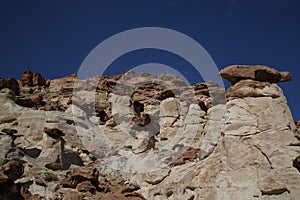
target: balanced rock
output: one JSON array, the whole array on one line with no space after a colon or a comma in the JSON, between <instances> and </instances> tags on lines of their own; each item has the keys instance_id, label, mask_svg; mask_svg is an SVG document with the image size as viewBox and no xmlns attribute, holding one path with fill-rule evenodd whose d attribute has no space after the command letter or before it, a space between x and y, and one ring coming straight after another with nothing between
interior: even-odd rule
<instances>
[{"instance_id":1,"label":"balanced rock","mask_svg":"<svg viewBox=\"0 0 300 200\"><path fill-rule=\"evenodd\" d=\"M226 79L232 83L233 85L241 80L248 79L264 82L274 83L291 81L292 79L291 74L288 72L280 72L272 68L266 66L260 65L234 65L227 67L220 71L219 74L222 78Z\"/></svg>"}]
</instances>

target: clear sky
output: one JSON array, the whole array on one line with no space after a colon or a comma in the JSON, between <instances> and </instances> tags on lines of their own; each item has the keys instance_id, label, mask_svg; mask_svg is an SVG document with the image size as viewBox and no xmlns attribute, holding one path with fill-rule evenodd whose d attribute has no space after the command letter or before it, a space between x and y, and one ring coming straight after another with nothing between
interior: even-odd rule
<instances>
[{"instance_id":1,"label":"clear sky","mask_svg":"<svg viewBox=\"0 0 300 200\"><path fill-rule=\"evenodd\" d=\"M102 41L115 34L129 29L141 27L163 27L176 30L190 36L201 44L207 51L220 69L232 64L264 64L283 71L291 71L294 81L280 84L286 95L295 119L300 119L300 108L298 104L300 97L299 89L300 83L300 1L296 0L148 0L100 0L96 1L70 0L28 0L24 1L6 0L0 0L0 77L11 77L20 78L23 71L27 68L33 71L38 72L50 79L67 75L76 72L89 52ZM122 56L107 69L107 74L116 74L132 67L146 63L160 63L173 67L179 71L184 70L191 82L202 81L195 76L188 63L172 54L158 50L141 50Z\"/></svg>"}]
</instances>

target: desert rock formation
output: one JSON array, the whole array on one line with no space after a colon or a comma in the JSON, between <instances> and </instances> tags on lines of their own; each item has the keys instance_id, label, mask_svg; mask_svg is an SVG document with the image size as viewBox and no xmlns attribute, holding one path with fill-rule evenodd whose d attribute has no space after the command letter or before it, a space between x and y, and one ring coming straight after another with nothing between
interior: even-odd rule
<instances>
[{"instance_id":1,"label":"desert rock formation","mask_svg":"<svg viewBox=\"0 0 300 200\"><path fill-rule=\"evenodd\" d=\"M48 81L39 74L25 70L21 80L0 78L0 146L0 199L65 199L130 199L134 200L147 199L189 199L300 199L300 123L293 119L283 92L275 83L292 80L289 72L280 72L266 66L257 66L233 65L220 71L220 75L231 82L232 86L225 90L212 82L200 83L190 86L177 76L169 74L156 76L146 73L137 75L131 70L121 75L93 77L80 81L75 74L65 77Z\"/></svg>"}]
</instances>

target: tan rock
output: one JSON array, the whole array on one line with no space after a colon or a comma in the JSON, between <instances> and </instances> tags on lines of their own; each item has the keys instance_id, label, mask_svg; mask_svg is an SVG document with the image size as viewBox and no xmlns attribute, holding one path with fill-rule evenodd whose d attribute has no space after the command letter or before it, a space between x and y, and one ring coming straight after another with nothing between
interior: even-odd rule
<instances>
[{"instance_id":1,"label":"tan rock","mask_svg":"<svg viewBox=\"0 0 300 200\"><path fill-rule=\"evenodd\" d=\"M139 135L135 138L133 143L132 145L132 149L134 153L141 153L145 151L154 147L155 145L155 140L153 136L151 137L148 136L148 133L146 133L146 136Z\"/></svg>"},{"instance_id":2,"label":"tan rock","mask_svg":"<svg viewBox=\"0 0 300 200\"><path fill-rule=\"evenodd\" d=\"M90 181L94 184L98 185L99 171L95 168L93 168L89 167L85 168L81 167L83 168L76 168L73 173L72 176L73 179L77 179L79 181L77 182L82 182L86 180Z\"/></svg>"},{"instance_id":3,"label":"tan rock","mask_svg":"<svg viewBox=\"0 0 300 200\"><path fill-rule=\"evenodd\" d=\"M161 102L160 107L160 112L159 116L164 117L170 117L177 118L179 115L179 105L177 99L173 98L169 98Z\"/></svg>"},{"instance_id":4,"label":"tan rock","mask_svg":"<svg viewBox=\"0 0 300 200\"><path fill-rule=\"evenodd\" d=\"M248 97L268 97L277 98L281 96L281 91L277 86L272 84L268 82L261 82L249 79L245 79L247 80L242 80L237 83L229 88L227 89L226 94L227 97L241 98Z\"/></svg>"},{"instance_id":5,"label":"tan rock","mask_svg":"<svg viewBox=\"0 0 300 200\"><path fill-rule=\"evenodd\" d=\"M279 72L276 70L272 68L266 66L260 65L232 65L221 70L219 74L222 77L234 84L241 80L246 79L252 79L258 81L274 83L282 82L291 81L291 76L289 72Z\"/></svg>"},{"instance_id":6,"label":"tan rock","mask_svg":"<svg viewBox=\"0 0 300 200\"><path fill-rule=\"evenodd\" d=\"M85 192L83 193L88 192L89 192L93 194L95 194L96 190L96 187L92 185L93 184L89 181L84 181L80 183L79 183L76 188L79 192Z\"/></svg>"},{"instance_id":7,"label":"tan rock","mask_svg":"<svg viewBox=\"0 0 300 200\"><path fill-rule=\"evenodd\" d=\"M254 70L253 74L246 72L227 92L227 103L221 98L224 91L213 83L198 84L194 87L184 85L179 79L172 75L164 74L160 78L146 74L138 76L129 73L125 76L101 77L98 84L96 76L85 81L79 81L79 96L73 103L78 100L91 103L95 100L95 113L89 114L90 107L84 103L75 107L70 100L76 75L53 80L49 87L25 86L20 88L20 94L15 97L20 100L42 98L41 103L51 107L52 111L36 110L19 106L12 100L13 92L6 87L0 92L0 134L1 156L3 163L10 159L25 161L23 176L13 176L19 172L14 170L11 181L7 174L0 170L0 199L20 199L17 184L28 190L31 194L26 197L46 199L210 199L298 199L300 194L299 169L299 140L295 137L296 127L286 101L280 88L271 82L290 79L289 74L276 72L267 68L261 67ZM97 119L103 110L103 121L109 120L99 125ZM42 105L38 104L31 108L44 109ZM73 108L78 110L78 115L72 115ZM165 92L164 98L157 98ZM153 125L158 126L157 132ZM128 90L122 93L122 88ZM108 123L116 124L110 127Z\"/></svg>"}]
</instances>

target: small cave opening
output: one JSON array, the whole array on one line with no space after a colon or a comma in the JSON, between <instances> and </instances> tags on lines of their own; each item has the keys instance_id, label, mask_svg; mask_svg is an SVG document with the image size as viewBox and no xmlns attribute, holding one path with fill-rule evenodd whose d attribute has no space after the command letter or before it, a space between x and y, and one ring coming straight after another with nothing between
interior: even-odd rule
<instances>
[{"instance_id":1,"label":"small cave opening","mask_svg":"<svg viewBox=\"0 0 300 200\"><path fill-rule=\"evenodd\" d=\"M98 116L101 122L105 122L107 119L107 114L104 110L100 110L97 114L97 118Z\"/></svg>"},{"instance_id":2,"label":"small cave opening","mask_svg":"<svg viewBox=\"0 0 300 200\"><path fill-rule=\"evenodd\" d=\"M175 93L171 90L167 89L163 91L162 91L157 98L162 101L163 100L167 99L168 98L175 97Z\"/></svg>"},{"instance_id":3,"label":"small cave opening","mask_svg":"<svg viewBox=\"0 0 300 200\"><path fill-rule=\"evenodd\" d=\"M135 100L133 103L133 107L134 111L137 116L141 116L141 113L144 112L144 104L140 103L140 102Z\"/></svg>"}]
</instances>

